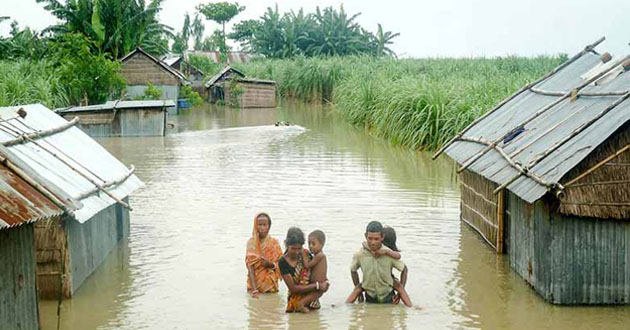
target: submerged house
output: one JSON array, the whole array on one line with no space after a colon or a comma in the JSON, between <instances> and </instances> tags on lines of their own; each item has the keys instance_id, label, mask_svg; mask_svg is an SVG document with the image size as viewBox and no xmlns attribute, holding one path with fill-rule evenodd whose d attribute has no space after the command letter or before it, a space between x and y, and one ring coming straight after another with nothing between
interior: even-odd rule
<instances>
[{"instance_id":1,"label":"submerged house","mask_svg":"<svg viewBox=\"0 0 630 330\"><path fill-rule=\"evenodd\" d=\"M275 81L250 78L246 78L244 74L240 71L231 67L227 66L217 74L207 81L205 85L207 98L212 102L222 100L229 104L243 108L273 108L277 106L276 91L276 85Z\"/></svg>"},{"instance_id":2,"label":"submerged house","mask_svg":"<svg viewBox=\"0 0 630 330\"><path fill-rule=\"evenodd\" d=\"M127 96L132 99L143 96L149 84L162 91L162 95L161 99L176 102L179 98L181 85L189 85L190 82L182 72L173 68L161 60L146 52L140 48L136 49L121 59L122 65L121 74L126 81L127 85ZM177 114L175 108L171 114Z\"/></svg>"},{"instance_id":3,"label":"submerged house","mask_svg":"<svg viewBox=\"0 0 630 330\"><path fill-rule=\"evenodd\" d=\"M64 212L61 204L57 205L53 202L28 181L33 180L9 162L7 162L3 147L0 153L1 162L0 166L0 329L39 329L37 288L35 238L33 222L60 217Z\"/></svg>"},{"instance_id":4,"label":"submerged house","mask_svg":"<svg viewBox=\"0 0 630 330\"><path fill-rule=\"evenodd\" d=\"M616 60L607 54L599 55L594 49L601 39L537 81L526 86L473 123L442 148L434 157L444 151L459 164L461 191L461 219L479 233L487 243L499 253L507 253L511 267L546 300L555 304L630 304L630 100L630 56Z\"/></svg>"},{"instance_id":5,"label":"submerged house","mask_svg":"<svg viewBox=\"0 0 630 330\"><path fill-rule=\"evenodd\" d=\"M78 126L89 135L93 137L116 136L164 136L166 133L166 126L167 110L175 108L175 103L170 100L149 100L145 101L110 101L104 104L98 105L63 108L54 111L67 120L71 120L75 117L79 118Z\"/></svg>"},{"instance_id":6,"label":"submerged house","mask_svg":"<svg viewBox=\"0 0 630 330\"><path fill-rule=\"evenodd\" d=\"M71 297L81 285L96 269L120 240L129 234L129 207L128 196L143 184L135 175L133 166L129 169L85 133L75 126L79 120L75 118L69 122L43 106L36 104L24 106L0 108L0 150L5 164L10 164L24 174L23 179L57 205L64 210L63 214L54 214L49 220L37 222L34 227L37 286L41 298Z\"/></svg>"},{"instance_id":7,"label":"submerged house","mask_svg":"<svg viewBox=\"0 0 630 330\"><path fill-rule=\"evenodd\" d=\"M193 89L202 95L204 83L203 85L204 74L201 70L195 67L187 61L181 56L177 55L173 55L169 56L164 56L161 60L171 67L187 75Z\"/></svg>"}]
</instances>

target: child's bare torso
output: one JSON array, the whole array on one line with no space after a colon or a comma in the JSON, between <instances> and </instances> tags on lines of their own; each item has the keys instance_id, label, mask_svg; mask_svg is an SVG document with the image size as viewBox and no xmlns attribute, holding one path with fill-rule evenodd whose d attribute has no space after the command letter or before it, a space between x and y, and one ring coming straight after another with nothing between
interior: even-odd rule
<instances>
[{"instance_id":1,"label":"child's bare torso","mask_svg":"<svg viewBox=\"0 0 630 330\"><path fill-rule=\"evenodd\" d=\"M321 252L320 252L322 255L322 259L311 269L310 282L311 283L327 281L327 259L326 255Z\"/></svg>"}]
</instances>

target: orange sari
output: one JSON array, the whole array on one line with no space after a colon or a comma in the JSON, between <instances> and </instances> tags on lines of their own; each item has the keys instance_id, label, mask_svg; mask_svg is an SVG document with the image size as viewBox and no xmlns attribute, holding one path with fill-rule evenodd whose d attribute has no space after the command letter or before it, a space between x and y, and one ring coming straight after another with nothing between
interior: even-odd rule
<instances>
[{"instance_id":1,"label":"orange sari","mask_svg":"<svg viewBox=\"0 0 630 330\"><path fill-rule=\"evenodd\" d=\"M256 226L256 219L261 215L268 215L264 213L259 213L254 218L254 225L252 237L247 242L246 256L245 260L248 267L252 267L254 271L254 278L257 289L260 293L273 292L278 292L278 281L281 277L277 264L278 260L283 254L279 243L277 239L268 236L260 240ZM276 268L265 268L262 257L274 263ZM252 292L251 282L248 275L247 282L247 291Z\"/></svg>"}]
</instances>

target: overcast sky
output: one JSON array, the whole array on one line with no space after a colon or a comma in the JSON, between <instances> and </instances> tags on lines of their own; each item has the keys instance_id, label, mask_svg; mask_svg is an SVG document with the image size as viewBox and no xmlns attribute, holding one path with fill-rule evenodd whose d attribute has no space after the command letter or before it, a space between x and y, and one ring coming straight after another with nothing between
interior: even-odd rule
<instances>
[{"instance_id":1,"label":"overcast sky","mask_svg":"<svg viewBox=\"0 0 630 330\"><path fill-rule=\"evenodd\" d=\"M358 21L363 27L373 32L377 30L377 23L381 23L385 29L400 33L392 49L398 54L404 57L453 57L520 55L527 56L563 53L573 54L581 50L583 46L603 36L607 36L607 41L598 47L598 51L608 51L617 55L630 54L630 0L463 0L352 0L340 1L318 0L279 0L275 1L255 0L240 0L239 4L246 6L246 10L237 16L234 21L261 17L267 6L273 6L277 3L281 12L303 8L310 12L317 6L338 6L343 3L345 10L351 14L361 12ZM27 25L39 31L56 20L33 0L0 0L0 16L9 16L19 22L21 27ZM165 0L160 21L178 30L182 28L185 12L194 13L196 5L209 1L187 0ZM0 35L7 36L9 29L9 22L0 23ZM206 35L219 26L212 22L206 22Z\"/></svg>"}]
</instances>

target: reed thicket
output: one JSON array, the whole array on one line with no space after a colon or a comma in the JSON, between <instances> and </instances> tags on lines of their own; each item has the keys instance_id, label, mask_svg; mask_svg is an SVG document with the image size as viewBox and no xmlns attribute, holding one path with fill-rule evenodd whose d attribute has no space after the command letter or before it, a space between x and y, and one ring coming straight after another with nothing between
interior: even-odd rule
<instances>
[{"instance_id":1,"label":"reed thicket","mask_svg":"<svg viewBox=\"0 0 630 330\"><path fill-rule=\"evenodd\" d=\"M23 104L41 103L51 108L66 106L69 105L68 92L61 82L58 75L53 67L46 61L35 61L19 60L17 61L0 61L0 106L25 105Z\"/></svg>"},{"instance_id":2,"label":"reed thicket","mask_svg":"<svg viewBox=\"0 0 630 330\"><path fill-rule=\"evenodd\" d=\"M374 134L389 140L393 143L416 149L436 149L475 119L525 84L538 78L566 60L566 55L529 58L512 57L463 59L408 59L398 60L390 58L357 57L301 58L286 60L263 60L235 65L249 76L275 80L280 96L300 99L307 102L328 102L352 124L364 127Z\"/></svg>"}]
</instances>

